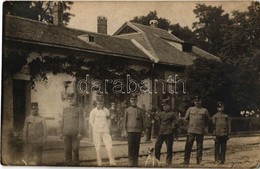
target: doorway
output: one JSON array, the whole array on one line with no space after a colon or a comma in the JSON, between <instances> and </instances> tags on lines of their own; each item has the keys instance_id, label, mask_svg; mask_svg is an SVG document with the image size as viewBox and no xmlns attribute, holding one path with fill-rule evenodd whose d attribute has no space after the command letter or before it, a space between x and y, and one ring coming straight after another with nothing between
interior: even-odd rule
<instances>
[{"instance_id":1,"label":"doorway","mask_svg":"<svg viewBox=\"0 0 260 169\"><path fill-rule=\"evenodd\" d=\"M26 116L26 81L24 80L13 80L13 122L14 130L20 132L18 131L22 131L24 123Z\"/></svg>"}]
</instances>

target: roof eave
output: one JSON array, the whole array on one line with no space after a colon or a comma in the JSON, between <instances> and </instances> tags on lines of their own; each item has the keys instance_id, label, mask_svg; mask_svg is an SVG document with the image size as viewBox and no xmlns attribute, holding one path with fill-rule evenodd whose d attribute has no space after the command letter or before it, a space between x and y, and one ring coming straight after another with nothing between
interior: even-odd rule
<instances>
[{"instance_id":1,"label":"roof eave","mask_svg":"<svg viewBox=\"0 0 260 169\"><path fill-rule=\"evenodd\" d=\"M37 45L49 47L53 47L66 49L70 50L83 52L97 54L101 55L105 55L119 57L124 58L137 60L144 61L153 62L148 58L143 58L136 56L129 55L125 55L109 52L104 52L95 50L79 48L77 47L65 46L67 45L52 44L40 42L35 41L31 41L20 39L18 39L10 37L5 37L5 40L10 41L21 43Z\"/></svg>"}]
</instances>

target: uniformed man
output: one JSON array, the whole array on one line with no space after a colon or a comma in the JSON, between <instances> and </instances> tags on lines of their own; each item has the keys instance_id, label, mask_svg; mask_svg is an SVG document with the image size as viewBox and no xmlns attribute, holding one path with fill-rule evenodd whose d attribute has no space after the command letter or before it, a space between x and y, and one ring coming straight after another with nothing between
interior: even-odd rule
<instances>
[{"instance_id":1,"label":"uniformed man","mask_svg":"<svg viewBox=\"0 0 260 169\"><path fill-rule=\"evenodd\" d=\"M115 105L114 101L113 103L112 101L111 106L109 110L110 114L110 131L112 138L115 138L117 134L117 129L118 129L117 125L118 121L117 111Z\"/></svg>"},{"instance_id":2,"label":"uniformed man","mask_svg":"<svg viewBox=\"0 0 260 169\"><path fill-rule=\"evenodd\" d=\"M167 147L167 154L166 161L166 165L169 166L172 164L172 156L173 136L173 131L177 129L178 127L178 121L177 114L174 112L170 110L170 104L169 99L165 99L162 103L163 111L159 113L158 114L156 117L158 120L160 128L159 129L159 135L156 141L155 146L155 156L159 161L160 159L161 149L163 142L165 142Z\"/></svg>"},{"instance_id":3,"label":"uniformed man","mask_svg":"<svg viewBox=\"0 0 260 169\"><path fill-rule=\"evenodd\" d=\"M104 107L104 99L102 95L97 95L97 97L96 101L97 105L90 113L89 122L92 127L93 139L94 145L96 150L97 160L97 164L98 166L102 166L101 154L100 150L102 142L104 143L106 148L110 163L111 166L115 166L116 164L112 151L112 140L111 136L109 132L110 120L110 113L108 109Z\"/></svg>"},{"instance_id":4,"label":"uniformed man","mask_svg":"<svg viewBox=\"0 0 260 169\"><path fill-rule=\"evenodd\" d=\"M25 121L23 131L23 137L25 144L25 155L26 165L41 165L42 163L42 150L44 143L45 145L47 135L47 131L45 119L39 115L39 111L38 104L37 102L33 102L32 104L31 102L31 115L26 118ZM35 162L34 157L35 153L37 159Z\"/></svg>"},{"instance_id":5,"label":"uniformed man","mask_svg":"<svg viewBox=\"0 0 260 169\"><path fill-rule=\"evenodd\" d=\"M201 164L203 151L203 139L205 132L205 130L207 126L210 119L210 117L207 109L201 106L202 102L201 98L197 95L194 100L195 107L190 107L187 111L184 119L188 124L187 136L185 148L184 163L185 164L189 164L190 160L190 156L193 144L195 139L196 139L197 147L196 153L197 157L197 164Z\"/></svg>"},{"instance_id":6,"label":"uniformed man","mask_svg":"<svg viewBox=\"0 0 260 169\"><path fill-rule=\"evenodd\" d=\"M226 148L228 137L231 130L230 124L229 117L228 115L224 113L224 105L222 102L218 102L217 104L217 108L218 112L212 117L213 127L213 135L217 136L216 137L215 140L215 162L219 164L219 163L224 164L225 160Z\"/></svg>"},{"instance_id":7,"label":"uniformed man","mask_svg":"<svg viewBox=\"0 0 260 169\"><path fill-rule=\"evenodd\" d=\"M83 138L84 126L83 112L82 108L78 107L76 104L75 95L74 93L70 93L67 97L68 106L63 109L63 114L61 122L61 133L60 135L61 139L64 139L65 159L65 164L68 165L78 165L79 161L79 149L80 139L82 139Z\"/></svg>"},{"instance_id":8,"label":"uniformed man","mask_svg":"<svg viewBox=\"0 0 260 169\"><path fill-rule=\"evenodd\" d=\"M140 142L142 134L144 134L144 126L145 128L144 121L143 111L141 108L137 107L137 95L135 94L131 94L130 98L130 102L131 106L126 109L124 115L124 129L126 130L128 137L128 152L129 166L136 167L138 166L138 161Z\"/></svg>"},{"instance_id":9,"label":"uniformed man","mask_svg":"<svg viewBox=\"0 0 260 169\"><path fill-rule=\"evenodd\" d=\"M149 142L147 143L151 142L152 127L154 122L154 116L152 111L150 110L149 110L145 112L145 128L146 128L145 132L146 136L146 142Z\"/></svg>"}]
</instances>

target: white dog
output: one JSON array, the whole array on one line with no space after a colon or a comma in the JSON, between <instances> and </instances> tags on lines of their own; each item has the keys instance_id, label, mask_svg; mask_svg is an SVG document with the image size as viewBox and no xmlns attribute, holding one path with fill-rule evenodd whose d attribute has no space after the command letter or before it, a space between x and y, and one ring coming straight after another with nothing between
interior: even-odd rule
<instances>
[{"instance_id":1,"label":"white dog","mask_svg":"<svg viewBox=\"0 0 260 169\"><path fill-rule=\"evenodd\" d=\"M147 166L148 162L151 160L153 168L155 165L155 161L157 164L157 166L160 166L160 162L155 156L154 148L149 148L148 151L148 156L145 163L145 166Z\"/></svg>"}]
</instances>

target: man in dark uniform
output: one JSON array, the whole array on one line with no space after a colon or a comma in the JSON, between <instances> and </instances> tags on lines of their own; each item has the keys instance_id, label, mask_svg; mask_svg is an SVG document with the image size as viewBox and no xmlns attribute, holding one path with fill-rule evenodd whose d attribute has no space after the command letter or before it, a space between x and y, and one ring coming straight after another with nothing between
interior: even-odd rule
<instances>
[{"instance_id":1,"label":"man in dark uniform","mask_svg":"<svg viewBox=\"0 0 260 169\"><path fill-rule=\"evenodd\" d=\"M165 142L167 146L167 150L166 165L169 166L172 164L172 155L173 137L173 131L177 129L178 125L178 123L176 113L170 110L170 104L169 99L165 99L162 103L163 111L159 113L158 114L156 117L158 120L160 127L159 131L159 135L156 141L155 146L155 156L159 161L160 159L161 149L163 142Z\"/></svg>"},{"instance_id":2,"label":"man in dark uniform","mask_svg":"<svg viewBox=\"0 0 260 169\"><path fill-rule=\"evenodd\" d=\"M138 166L138 160L140 143L141 137L144 130L144 122L143 111L141 108L137 107L137 95L135 94L131 94L130 99L131 106L126 109L124 115L124 129L126 130L128 137L128 150L129 166L136 167Z\"/></svg>"},{"instance_id":3,"label":"man in dark uniform","mask_svg":"<svg viewBox=\"0 0 260 169\"><path fill-rule=\"evenodd\" d=\"M61 122L61 138L64 138L65 159L66 166L67 165L78 165L79 161L79 144L80 140L83 136L84 127L83 124L84 124L83 117L83 112L81 108L76 106L75 98L73 93L69 94L68 95L67 100L69 106L64 108L63 111L63 116Z\"/></svg>"},{"instance_id":4,"label":"man in dark uniform","mask_svg":"<svg viewBox=\"0 0 260 169\"><path fill-rule=\"evenodd\" d=\"M195 139L196 139L197 147L196 153L197 157L197 164L201 164L203 151L203 139L205 132L205 130L207 126L210 119L210 117L207 109L201 106L202 102L201 98L197 95L194 100L195 107L190 107L187 111L184 119L188 124L187 136L185 148L184 163L185 164L189 164L192 147Z\"/></svg>"},{"instance_id":5,"label":"man in dark uniform","mask_svg":"<svg viewBox=\"0 0 260 169\"><path fill-rule=\"evenodd\" d=\"M227 144L228 136L231 130L230 125L229 117L228 115L224 113L224 106L222 102L218 102L217 107L218 112L212 117L213 127L213 135L215 135L216 136L215 141L215 162L219 164L219 163L224 164L225 160L226 148Z\"/></svg>"},{"instance_id":6,"label":"man in dark uniform","mask_svg":"<svg viewBox=\"0 0 260 169\"><path fill-rule=\"evenodd\" d=\"M145 112L145 125L146 131L145 129L146 138L146 142L151 142L152 127L154 122L154 119L153 114L151 110L149 110Z\"/></svg>"}]
</instances>

